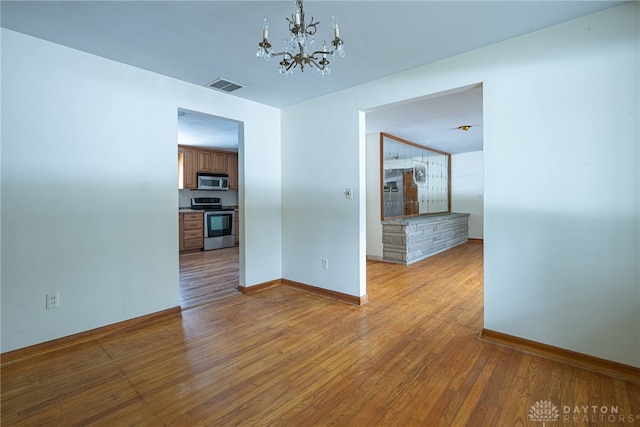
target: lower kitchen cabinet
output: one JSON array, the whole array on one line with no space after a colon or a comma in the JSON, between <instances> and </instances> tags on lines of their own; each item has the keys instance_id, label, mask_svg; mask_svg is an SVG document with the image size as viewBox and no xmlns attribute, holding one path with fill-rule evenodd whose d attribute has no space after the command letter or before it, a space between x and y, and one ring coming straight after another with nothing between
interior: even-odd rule
<instances>
[{"instance_id":1,"label":"lower kitchen cabinet","mask_svg":"<svg viewBox=\"0 0 640 427\"><path fill-rule=\"evenodd\" d=\"M204 247L204 222L203 213L182 213L179 215L180 227L180 251L202 250Z\"/></svg>"},{"instance_id":2,"label":"lower kitchen cabinet","mask_svg":"<svg viewBox=\"0 0 640 427\"><path fill-rule=\"evenodd\" d=\"M235 209L235 244L238 245L240 240L240 236L239 217L239 210L237 209Z\"/></svg>"}]
</instances>

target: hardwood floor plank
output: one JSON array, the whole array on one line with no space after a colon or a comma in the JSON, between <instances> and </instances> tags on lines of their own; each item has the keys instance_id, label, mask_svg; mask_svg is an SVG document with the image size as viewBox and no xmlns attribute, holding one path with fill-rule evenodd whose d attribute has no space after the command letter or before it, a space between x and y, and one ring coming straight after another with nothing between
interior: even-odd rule
<instances>
[{"instance_id":1,"label":"hardwood floor plank","mask_svg":"<svg viewBox=\"0 0 640 427\"><path fill-rule=\"evenodd\" d=\"M180 254L179 271L179 286L180 304L183 309L191 308L217 300L239 295L237 288L239 284L239 264L238 260L239 246L234 247L205 251L189 252Z\"/></svg>"},{"instance_id":2,"label":"hardwood floor plank","mask_svg":"<svg viewBox=\"0 0 640 427\"><path fill-rule=\"evenodd\" d=\"M539 400L550 400L559 405L618 405L620 414L640 415L640 385L490 343L477 339L482 325L482 245L469 243L410 266L371 262L367 264L369 304L359 307L313 295L284 285L257 293L215 300L184 311L181 317L175 316L58 351L1 367L1 406L2 426L65 425L216 426L220 425L335 426L529 426L528 409ZM206 274L193 272L192 276L204 281ZM581 425L558 421L555 426ZM610 423L582 423L586 425L617 425Z\"/></svg>"}]
</instances>

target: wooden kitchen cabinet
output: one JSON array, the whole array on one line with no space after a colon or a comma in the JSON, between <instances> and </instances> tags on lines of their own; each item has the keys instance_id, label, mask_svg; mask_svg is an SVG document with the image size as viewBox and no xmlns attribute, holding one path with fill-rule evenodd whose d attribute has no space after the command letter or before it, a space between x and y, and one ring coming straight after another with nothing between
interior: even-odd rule
<instances>
[{"instance_id":1,"label":"wooden kitchen cabinet","mask_svg":"<svg viewBox=\"0 0 640 427\"><path fill-rule=\"evenodd\" d=\"M227 166L227 172L229 176L229 189L238 189L238 154L226 154Z\"/></svg>"},{"instance_id":2,"label":"wooden kitchen cabinet","mask_svg":"<svg viewBox=\"0 0 640 427\"><path fill-rule=\"evenodd\" d=\"M183 215L181 214L179 214L179 251L183 251L184 250L184 246L183 221Z\"/></svg>"},{"instance_id":3,"label":"wooden kitchen cabinet","mask_svg":"<svg viewBox=\"0 0 640 427\"><path fill-rule=\"evenodd\" d=\"M419 207L418 188L413 177L413 172L403 172L403 187L404 211L404 215L407 216L419 214Z\"/></svg>"},{"instance_id":4,"label":"wooden kitchen cabinet","mask_svg":"<svg viewBox=\"0 0 640 427\"><path fill-rule=\"evenodd\" d=\"M180 251L201 250L204 248L204 222L203 213L180 213Z\"/></svg>"},{"instance_id":5,"label":"wooden kitchen cabinet","mask_svg":"<svg viewBox=\"0 0 640 427\"><path fill-rule=\"evenodd\" d=\"M213 151L211 158L212 163L211 167L213 172L222 173L227 173L227 153Z\"/></svg>"},{"instance_id":6,"label":"wooden kitchen cabinet","mask_svg":"<svg viewBox=\"0 0 640 427\"><path fill-rule=\"evenodd\" d=\"M194 147L179 145L178 147L179 189L197 189L197 172L224 173L229 175L229 189L238 190L238 153L204 149L198 149Z\"/></svg>"},{"instance_id":7,"label":"wooden kitchen cabinet","mask_svg":"<svg viewBox=\"0 0 640 427\"><path fill-rule=\"evenodd\" d=\"M212 151L197 150L197 171L205 172L209 172L213 171L212 164L213 166L212 155Z\"/></svg>"},{"instance_id":8,"label":"wooden kitchen cabinet","mask_svg":"<svg viewBox=\"0 0 640 427\"><path fill-rule=\"evenodd\" d=\"M227 154L223 152L214 151L210 150L197 150L197 172L204 172L227 173Z\"/></svg>"},{"instance_id":9,"label":"wooden kitchen cabinet","mask_svg":"<svg viewBox=\"0 0 640 427\"><path fill-rule=\"evenodd\" d=\"M197 151L193 148L185 146L178 146L178 158L179 180L178 189L195 189L197 185L196 171Z\"/></svg>"},{"instance_id":10,"label":"wooden kitchen cabinet","mask_svg":"<svg viewBox=\"0 0 640 427\"><path fill-rule=\"evenodd\" d=\"M239 209L235 209L235 244L238 245L240 241L240 236L239 217Z\"/></svg>"}]
</instances>

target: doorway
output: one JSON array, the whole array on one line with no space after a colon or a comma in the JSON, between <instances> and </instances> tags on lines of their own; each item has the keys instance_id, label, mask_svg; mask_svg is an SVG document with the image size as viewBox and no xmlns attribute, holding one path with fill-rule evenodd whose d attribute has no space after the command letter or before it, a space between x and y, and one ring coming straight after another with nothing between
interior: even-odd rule
<instances>
[{"instance_id":1,"label":"doorway","mask_svg":"<svg viewBox=\"0 0 640 427\"><path fill-rule=\"evenodd\" d=\"M453 266L458 262L468 266L479 265L468 278L471 285L480 276L479 295L484 291L483 227L484 217L484 143L483 120L483 86L479 83L444 92L384 106L365 112L364 116L366 133L365 147L366 191L366 244L367 272L376 276L379 271L392 271L398 267L393 264L378 262L383 260L381 206L383 190L381 177L381 132L393 134L424 146L451 153L451 211L469 213L469 243L456 247L430 258L415 263L402 271L412 271L424 265L443 260ZM392 287L382 289L373 288L366 291L370 298L375 298L375 292L388 292ZM470 264L464 264L465 258L468 262L471 258L477 260Z\"/></svg>"},{"instance_id":2,"label":"doorway","mask_svg":"<svg viewBox=\"0 0 640 427\"><path fill-rule=\"evenodd\" d=\"M451 179L451 212L469 212L469 240L478 243L483 242L484 182L483 141L483 83L478 83L379 107L365 111L366 155L366 255L368 260L381 261L383 256L381 214L380 145L380 132L388 133L420 145L452 154ZM414 214L405 210L405 215Z\"/></svg>"},{"instance_id":3,"label":"doorway","mask_svg":"<svg viewBox=\"0 0 640 427\"><path fill-rule=\"evenodd\" d=\"M241 237L239 228L241 211L239 192L242 180L239 175L244 168L239 167L242 161L243 123L235 120L178 107L177 120L178 176L178 209L180 221L179 252L179 293L180 305L183 310L240 294L238 290L240 273L239 258ZM205 228L205 209L231 213L233 232L230 244L208 250ZM227 185L215 189L198 187L198 176L213 175L224 177Z\"/></svg>"}]
</instances>

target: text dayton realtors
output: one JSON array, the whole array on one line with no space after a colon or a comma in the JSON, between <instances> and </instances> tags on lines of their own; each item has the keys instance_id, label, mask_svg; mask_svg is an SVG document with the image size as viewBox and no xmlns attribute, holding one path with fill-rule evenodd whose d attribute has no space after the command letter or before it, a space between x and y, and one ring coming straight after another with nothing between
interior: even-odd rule
<instances>
[{"instance_id":1,"label":"text dayton realtors","mask_svg":"<svg viewBox=\"0 0 640 427\"><path fill-rule=\"evenodd\" d=\"M563 421L576 423L581 422L605 422L633 423L640 420L640 415L620 414L618 406L599 406L595 405L589 406L574 406L562 405Z\"/></svg>"}]
</instances>

